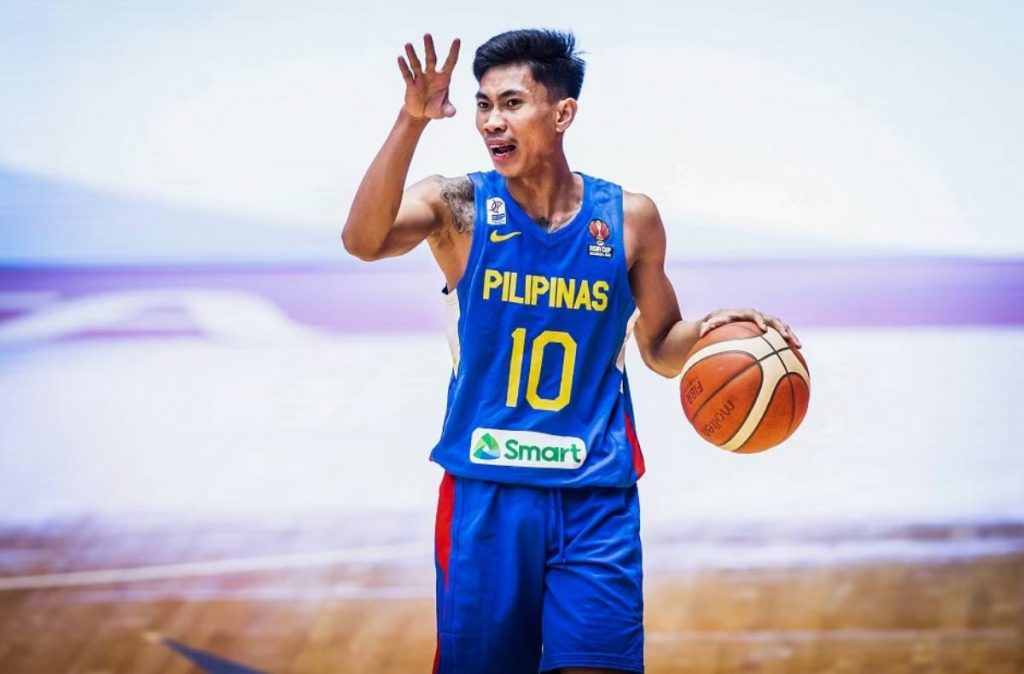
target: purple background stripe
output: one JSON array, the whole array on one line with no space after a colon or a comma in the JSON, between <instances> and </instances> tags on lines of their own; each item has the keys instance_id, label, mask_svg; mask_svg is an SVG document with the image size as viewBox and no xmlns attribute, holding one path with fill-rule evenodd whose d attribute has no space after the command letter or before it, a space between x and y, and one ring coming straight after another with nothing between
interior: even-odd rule
<instances>
[{"instance_id":1,"label":"purple background stripe","mask_svg":"<svg viewBox=\"0 0 1024 674\"><path fill-rule=\"evenodd\" d=\"M891 258L706 261L683 262L668 269L686 316L696 318L721 306L751 306L779 315L796 327L823 326L893 326L1024 325L1024 260L989 260L958 258L895 257ZM0 293L53 291L61 301L105 292L150 289L228 289L252 292L273 301L295 321L337 332L434 332L442 329L441 275L431 268L408 268L386 263L357 265L142 267L0 268ZM0 311L0 322L31 310L9 307ZM169 330L169 334L191 334L187 324Z\"/></svg>"}]
</instances>

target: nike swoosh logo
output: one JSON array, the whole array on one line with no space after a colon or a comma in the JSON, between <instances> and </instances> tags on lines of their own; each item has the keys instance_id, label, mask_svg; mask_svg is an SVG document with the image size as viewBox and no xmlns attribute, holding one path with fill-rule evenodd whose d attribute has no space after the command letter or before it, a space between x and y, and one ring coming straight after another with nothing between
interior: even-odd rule
<instances>
[{"instance_id":1,"label":"nike swoosh logo","mask_svg":"<svg viewBox=\"0 0 1024 674\"><path fill-rule=\"evenodd\" d=\"M506 234L500 234L496 231L491 231L490 236L490 240L495 243L503 242L521 234L521 231L517 231Z\"/></svg>"}]
</instances>

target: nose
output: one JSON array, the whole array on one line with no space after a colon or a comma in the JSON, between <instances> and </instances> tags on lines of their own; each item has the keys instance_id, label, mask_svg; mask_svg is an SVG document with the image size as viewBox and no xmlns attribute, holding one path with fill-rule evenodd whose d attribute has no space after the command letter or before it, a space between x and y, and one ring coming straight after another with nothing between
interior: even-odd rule
<instances>
[{"instance_id":1,"label":"nose","mask_svg":"<svg viewBox=\"0 0 1024 674\"><path fill-rule=\"evenodd\" d=\"M483 130L489 134L497 133L504 130L506 127L505 121L496 106L485 112L482 126Z\"/></svg>"}]
</instances>

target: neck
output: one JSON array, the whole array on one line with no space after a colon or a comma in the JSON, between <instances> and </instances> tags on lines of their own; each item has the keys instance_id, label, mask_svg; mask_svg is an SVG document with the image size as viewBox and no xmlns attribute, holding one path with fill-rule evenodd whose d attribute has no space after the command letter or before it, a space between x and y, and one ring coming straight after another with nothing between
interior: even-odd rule
<instances>
[{"instance_id":1,"label":"neck","mask_svg":"<svg viewBox=\"0 0 1024 674\"><path fill-rule=\"evenodd\" d=\"M559 154L556 160L539 164L536 169L527 174L508 179L506 183L509 193L526 213L536 222L546 229L553 230L569 222L582 205L583 193L582 179L571 172L564 154Z\"/></svg>"}]
</instances>

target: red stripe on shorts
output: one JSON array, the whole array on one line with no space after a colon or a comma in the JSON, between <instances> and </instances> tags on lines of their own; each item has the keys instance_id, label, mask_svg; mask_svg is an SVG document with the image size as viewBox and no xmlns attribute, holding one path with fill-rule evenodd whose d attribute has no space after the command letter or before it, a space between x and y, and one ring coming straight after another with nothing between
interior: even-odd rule
<instances>
[{"instance_id":1,"label":"red stripe on shorts","mask_svg":"<svg viewBox=\"0 0 1024 674\"><path fill-rule=\"evenodd\" d=\"M633 460L633 467L638 479L645 473L645 464L642 452L632 419L628 413L624 413L627 438L632 448Z\"/></svg>"},{"instance_id":2,"label":"red stripe on shorts","mask_svg":"<svg viewBox=\"0 0 1024 674\"><path fill-rule=\"evenodd\" d=\"M446 472L442 480L439 491L439 497L435 529L435 547L436 561L443 577L445 588L448 584L449 564L451 550L451 538L452 518L454 502L454 477Z\"/></svg>"}]
</instances>

